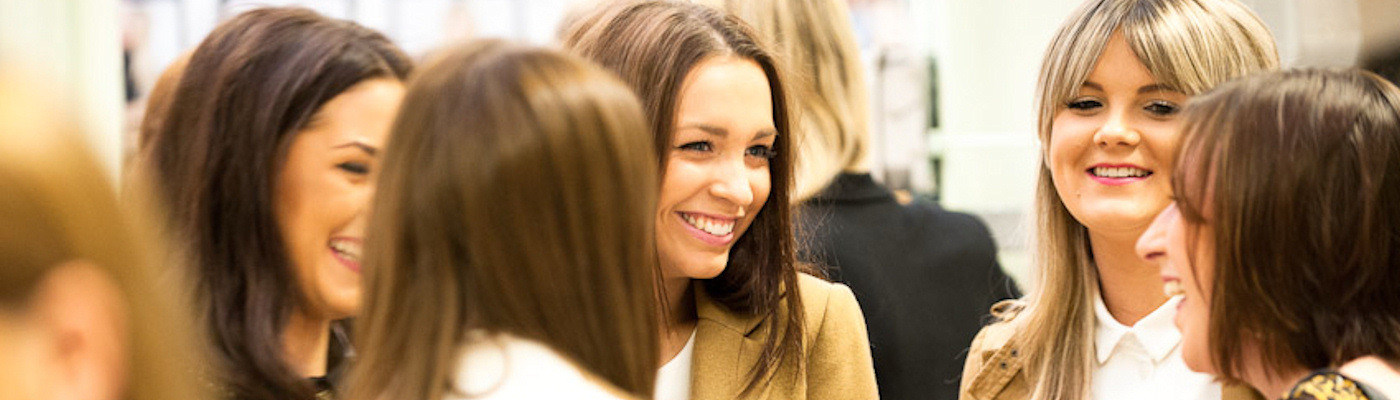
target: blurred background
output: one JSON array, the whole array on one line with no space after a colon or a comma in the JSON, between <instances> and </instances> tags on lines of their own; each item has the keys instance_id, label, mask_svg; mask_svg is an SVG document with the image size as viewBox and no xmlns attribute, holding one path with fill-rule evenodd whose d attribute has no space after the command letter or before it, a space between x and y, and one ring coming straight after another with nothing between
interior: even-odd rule
<instances>
[{"instance_id":1,"label":"blurred background","mask_svg":"<svg viewBox=\"0 0 1400 400\"><path fill-rule=\"evenodd\" d=\"M999 245L1001 264L1026 288L1029 222L1038 154L1033 107L1035 81L1043 50L1060 21L1081 1L1077 0L849 0L868 75L874 118L873 174L894 189L942 204L946 208L980 215L991 227ZM350 19L383 32L417 58L448 42L480 37L504 37L537 44L550 44L560 21L570 10L598 0L0 0L0 63L46 85L54 95L77 108L69 115L81 122L115 181L135 144L133 134L143 112L145 96L162 70L175 58L196 46L217 23L242 11L268 5L301 5L335 18ZM1262 17L1277 38L1284 66L1345 67L1400 46L1400 0L1242 0Z\"/></svg>"}]
</instances>

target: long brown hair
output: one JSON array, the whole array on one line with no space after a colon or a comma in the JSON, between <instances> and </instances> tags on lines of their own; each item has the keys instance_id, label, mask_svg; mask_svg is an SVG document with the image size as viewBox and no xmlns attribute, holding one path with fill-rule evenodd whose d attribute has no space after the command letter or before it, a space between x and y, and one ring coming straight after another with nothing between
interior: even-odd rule
<instances>
[{"instance_id":1,"label":"long brown hair","mask_svg":"<svg viewBox=\"0 0 1400 400\"><path fill-rule=\"evenodd\" d=\"M650 398L655 376L656 334L652 211L658 189L652 152L637 144L647 139L644 116L633 93L613 76L583 59L551 51L488 41L448 49L412 80L386 150L366 248L367 293L365 314L358 326L363 349L352 377L351 399L441 399L448 390L458 347L470 329L509 334L541 342L604 380L640 398Z\"/></svg>"},{"instance_id":2,"label":"long brown hair","mask_svg":"<svg viewBox=\"0 0 1400 400\"><path fill-rule=\"evenodd\" d=\"M1185 117L1184 137L1173 182L1182 217L1199 229L1212 229L1215 239L1213 286L1202 291L1210 294L1209 348L1220 377L1238 382L1246 366L1258 361L1273 378L1295 367L1310 369L1335 367L1362 356L1374 355L1391 362L1400 361L1400 218L1400 89L1372 73L1360 71L1293 70L1256 76L1232 82L1190 102ZM1254 344L1261 360L1246 359L1246 344Z\"/></svg>"},{"instance_id":3,"label":"long brown hair","mask_svg":"<svg viewBox=\"0 0 1400 400\"><path fill-rule=\"evenodd\" d=\"M283 361L280 335L292 312L303 303L273 210L274 183L293 137L322 105L355 84L373 78L403 79L411 69L407 57L380 34L347 21L333 20L301 8L265 8L246 12L218 26L194 51L170 100L170 107L145 147L144 170L152 175L160 200L169 207L170 236L178 239L193 277L216 361L212 371L227 391L245 399L301 399L313 397L312 387ZM332 353L331 368L340 360Z\"/></svg>"},{"instance_id":4,"label":"long brown hair","mask_svg":"<svg viewBox=\"0 0 1400 400\"><path fill-rule=\"evenodd\" d=\"M718 302L736 312L764 316L774 324L763 344L758 363L750 368L751 378L744 390L748 392L768 377L779 362L789 357L800 364L806 362L801 352L803 336L803 310L797 284L799 268L795 260L790 201L794 156L792 123L784 76L774 58L753 32L737 18L701 5L677 1L621 1L579 16L567 26L562 34L565 45L571 51L598 62L619 75L640 97L654 136L654 146L663 172L672 137L681 86L689 73L702 61L718 56L735 56L757 63L768 80L772 91L773 120L778 133L774 148L776 155L769 163L772 191L749 231L739 238L731 251L729 264L719 276L702 281L706 292Z\"/></svg>"},{"instance_id":5,"label":"long brown hair","mask_svg":"<svg viewBox=\"0 0 1400 400\"><path fill-rule=\"evenodd\" d=\"M83 141L82 135L36 95L38 88L24 88L0 76L0 208L0 210L0 266L0 308L23 307L41 280L62 263L78 261L91 265L112 280L120 293L122 315L126 328L122 365L125 389L120 398L135 400L203 399L193 372L205 358L198 348L188 310L177 298L180 283L176 276L159 272L161 246L149 221L150 213L135 203L119 204L108 176Z\"/></svg>"}]
</instances>

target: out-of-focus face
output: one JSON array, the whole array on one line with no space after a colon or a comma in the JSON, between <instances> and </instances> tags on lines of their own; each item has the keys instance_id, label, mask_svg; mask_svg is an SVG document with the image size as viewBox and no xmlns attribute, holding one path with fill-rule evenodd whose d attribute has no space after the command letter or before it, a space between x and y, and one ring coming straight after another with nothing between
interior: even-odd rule
<instances>
[{"instance_id":1,"label":"out-of-focus face","mask_svg":"<svg viewBox=\"0 0 1400 400\"><path fill-rule=\"evenodd\" d=\"M26 316L21 314L22 310L0 310L0 387L6 388L0 399L43 399L54 398L53 390L61 383L57 381L58 374L53 369L54 365L48 359L48 353L52 347L52 341L44 335L41 327L29 320Z\"/></svg>"},{"instance_id":2,"label":"out-of-focus face","mask_svg":"<svg viewBox=\"0 0 1400 400\"><path fill-rule=\"evenodd\" d=\"M668 161L661 184L656 225L657 246L665 278L709 279L719 275L726 267L732 247L752 223L768 198L771 187L769 164L777 134L774 121L770 85L760 66L753 61L730 57L715 57L700 63L687 76L679 95L673 138L666 156Z\"/></svg>"},{"instance_id":3,"label":"out-of-focus face","mask_svg":"<svg viewBox=\"0 0 1400 400\"><path fill-rule=\"evenodd\" d=\"M374 190L373 176L377 166L377 154L384 146L395 113L404 93L403 84L392 79L374 79L357 84L324 104L308 124L294 138L277 181L275 207L282 234L298 280L298 287L309 304L304 312L319 318L340 319L358 314L361 298L361 248L368 216L367 212Z\"/></svg>"},{"instance_id":4,"label":"out-of-focus face","mask_svg":"<svg viewBox=\"0 0 1400 400\"><path fill-rule=\"evenodd\" d=\"M1181 296L1182 300L1178 303L1175 322L1182 335L1182 357L1188 367L1195 371L1205 373L1216 373L1209 350L1210 293L1213 281L1215 253L1214 234L1208 225L1200 226L1190 224L1183 218L1176 205L1170 205L1158 215L1149 228L1139 239L1136 250L1139 256L1160 266L1165 293L1169 296Z\"/></svg>"},{"instance_id":5,"label":"out-of-focus face","mask_svg":"<svg viewBox=\"0 0 1400 400\"><path fill-rule=\"evenodd\" d=\"M1172 157L1178 142L1178 112L1189 96L1158 83L1132 51L1120 33L1115 33L1107 44L1087 80L1053 119L1048 152L1048 163L1057 192L1072 215L1092 231L1139 234L1169 202Z\"/></svg>"}]
</instances>

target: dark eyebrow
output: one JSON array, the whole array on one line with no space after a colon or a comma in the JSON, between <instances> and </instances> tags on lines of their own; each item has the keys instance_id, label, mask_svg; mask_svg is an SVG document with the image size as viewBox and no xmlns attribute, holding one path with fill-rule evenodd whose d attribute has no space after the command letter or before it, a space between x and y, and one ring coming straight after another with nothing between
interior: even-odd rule
<instances>
[{"instance_id":1,"label":"dark eyebrow","mask_svg":"<svg viewBox=\"0 0 1400 400\"><path fill-rule=\"evenodd\" d=\"M681 129L698 129L712 135L723 137L727 137L729 135L729 131L722 127L701 123L694 123L690 124L686 124L679 127ZM758 132L753 139L755 140L777 135L776 129L766 128Z\"/></svg>"},{"instance_id":2,"label":"dark eyebrow","mask_svg":"<svg viewBox=\"0 0 1400 400\"><path fill-rule=\"evenodd\" d=\"M374 147L363 143L358 141L354 141L338 145L333 147L333 149L338 149L342 148L351 147L357 148L361 150L367 154L371 156L375 156L379 150Z\"/></svg>"}]
</instances>

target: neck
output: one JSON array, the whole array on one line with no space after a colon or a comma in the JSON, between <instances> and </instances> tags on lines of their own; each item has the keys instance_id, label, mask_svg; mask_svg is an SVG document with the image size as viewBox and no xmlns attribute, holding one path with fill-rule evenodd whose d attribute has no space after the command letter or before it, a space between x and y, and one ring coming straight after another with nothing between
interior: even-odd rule
<instances>
[{"instance_id":1,"label":"neck","mask_svg":"<svg viewBox=\"0 0 1400 400\"><path fill-rule=\"evenodd\" d=\"M306 377L317 377L326 375L329 347L330 325L332 321L328 319L312 317L301 312L294 312L288 322L282 333L282 341L285 361L300 375Z\"/></svg>"},{"instance_id":2,"label":"neck","mask_svg":"<svg viewBox=\"0 0 1400 400\"><path fill-rule=\"evenodd\" d=\"M697 314L691 278L664 278L663 285L665 292L664 314L659 316L661 329L660 364L664 365L681 352L696 326Z\"/></svg>"},{"instance_id":3,"label":"neck","mask_svg":"<svg viewBox=\"0 0 1400 400\"><path fill-rule=\"evenodd\" d=\"M1093 258L1097 267L1101 295L1110 314L1120 323L1131 326L1166 302L1168 298L1164 293L1159 266L1139 258L1135 251L1135 244L1142 231L1116 235L1101 234L1091 231L1089 235Z\"/></svg>"},{"instance_id":4,"label":"neck","mask_svg":"<svg viewBox=\"0 0 1400 400\"><path fill-rule=\"evenodd\" d=\"M1243 371L1241 378L1268 398L1275 398L1280 399L1287 398L1287 393L1295 384L1309 373L1305 368L1291 368L1286 371L1279 371L1271 376L1256 365Z\"/></svg>"}]
</instances>

